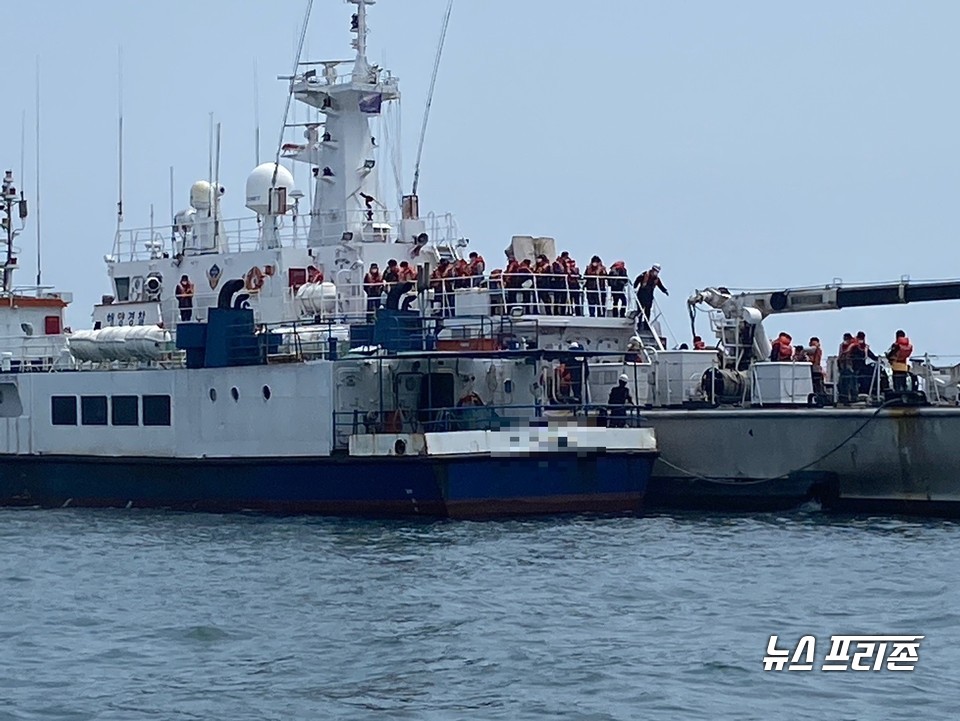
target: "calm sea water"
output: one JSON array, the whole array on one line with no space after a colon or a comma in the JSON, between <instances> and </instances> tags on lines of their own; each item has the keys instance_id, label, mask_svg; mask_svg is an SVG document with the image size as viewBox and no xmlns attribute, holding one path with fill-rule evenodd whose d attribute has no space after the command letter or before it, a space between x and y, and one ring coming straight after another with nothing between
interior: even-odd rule
<instances>
[{"instance_id":1,"label":"calm sea water","mask_svg":"<svg viewBox=\"0 0 960 721\"><path fill-rule=\"evenodd\" d=\"M0 510L0 719L603 719L791 719L956 719L960 702L960 524L872 518L831 519L817 513L743 516L661 516L641 518L573 518L501 522L379 522L86 510ZM792 641L812 633L826 646L831 633L926 634L915 672L763 672L762 660L770 633Z\"/></svg>"}]
</instances>

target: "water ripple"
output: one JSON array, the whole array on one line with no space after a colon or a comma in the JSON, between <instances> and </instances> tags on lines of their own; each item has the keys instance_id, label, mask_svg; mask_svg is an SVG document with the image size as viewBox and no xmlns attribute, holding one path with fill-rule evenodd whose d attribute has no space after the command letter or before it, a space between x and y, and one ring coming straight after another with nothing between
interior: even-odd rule
<instances>
[{"instance_id":1,"label":"water ripple","mask_svg":"<svg viewBox=\"0 0 960 721\"><path fill-rule=\"evenodd\" d=\"M814 718L953 717L960 694L952 669L960 656L960 616L954 558L960 524L877 517L832 518L816 512L748 516L664 515L641 518L574 518L475 523L366 522L305 518L114 511L0 511L2 619L0 626L0 720L260 719L616 719L773 718ZM926 633L914 673L763 673L761 661L769 634L778 634L785 644L812 633L826 651L831 633Z\"/></svg>"}]
</instances>

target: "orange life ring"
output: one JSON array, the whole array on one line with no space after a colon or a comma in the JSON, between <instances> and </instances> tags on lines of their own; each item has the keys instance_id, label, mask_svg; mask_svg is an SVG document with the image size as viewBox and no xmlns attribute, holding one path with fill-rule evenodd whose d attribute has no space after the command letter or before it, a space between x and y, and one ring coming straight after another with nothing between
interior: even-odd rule
<instances>
[{"instance_id":1,"label":"orange life ring","mask_svg":"<svg viewBox=\"0 0 960 721\"><path fill-rule=\"evenodd\" d=\"M260 268L255 266L249 270L244 279L246 289L252 291L259 291L262 287L264 283L264 275Z\"/></svg>"}]
</instances>

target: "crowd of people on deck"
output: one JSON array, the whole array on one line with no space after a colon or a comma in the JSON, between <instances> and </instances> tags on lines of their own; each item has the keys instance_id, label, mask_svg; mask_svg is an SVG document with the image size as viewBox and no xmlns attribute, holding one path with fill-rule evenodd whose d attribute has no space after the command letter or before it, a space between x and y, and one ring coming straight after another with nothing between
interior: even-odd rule
<instances>
[{"instance_id":1,"label":"crowd of people on deck","mask_svg":"<svg viewBox=\"0 0 960 721\"><path fill-rule=\"evenodd\" d=\"M874 394L887 390L890 383L885 374L877 372L879 358L867 342L865 332L844 333L837 355L837 393L842 402L854 402L860 394ZM771 344L770 361L811 362L814 394L824 394L823 352L819 338L811 337L807 345L794 345L791 335L782 331ZM915 389L909 369L909 360L913 352L913 347L905 332L901 329L896 331L893 342L884 354L892 372L893 391L905 391Z\"/></svg>"},{"instance_id":2,"label":"crowd of people on deck","mask_svg":"<svg viewBox=\"0 0 960 721\"><path fill-rule=\"evenodd\" d=\"M507 314L512 307L520 307L524 314L538 314L559 316L626 317L628 310L628 284L633 286L641 312L638 322L640 329L651 320L655 290L669 294L660 276L661 265L654 264L631 281L624 261L618 260L607 268L599 256L594 255L583 270L568 251L563 251L552 261L542 253L535 260L517 258L508 250L505 267L493 269L486 276L486 262L478 252L471 252L468 257L454 260L442 258L430 274L429 284L433 292L434 310L443 317L453 316L455 291L462 288L483 287L491 291L492 314ZM363 280L368 314L374 313L380 302L381 296L398 286L405 286L403 294L413 290L417 281L417 266L391 259L382 273L377 264L371 264Z\"/></svg>"}]
</instances>

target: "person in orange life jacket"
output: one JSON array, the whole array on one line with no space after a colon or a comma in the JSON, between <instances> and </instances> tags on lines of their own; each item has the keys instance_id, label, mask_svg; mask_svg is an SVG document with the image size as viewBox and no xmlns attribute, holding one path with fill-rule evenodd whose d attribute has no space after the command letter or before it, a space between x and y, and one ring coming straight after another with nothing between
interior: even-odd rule
<instances>
[{"instance_id":1,"label":"person in orange life jacket","mask_svg":"<svg viewBox=\"0 0 960 721\"><path fill-rule=\"evenodd\" d=\"M388 260L386 271L384 271L383 278L384 283L388 285L396 283L399 281L399 268L396 260L393 259ZM389 287L387 289L389 292Z\"/></svg>"},{"instance_id":2,"label":"person in orange life jacket","mask_svg":"<svg viewBox=\"0 0 960 721\"><path fill-rule=\"evenodd\" d=\"M616 261L610 268L608 273L607 284L611 293L611 312L614 317L625 317L626 311L626 297L625 288L628 282L628 273L625 267L624 261Z\"/></svg>"},{"instance_id":3,"label":"person in orange life jacket","mask_svg":"<svg viewBox=\"0 0 960 721\"><path fill-rule=\"evenodd\" d=\"M374 314L379 306L381 296L384 292L385 284L379 270L378 264L372 263L363 280L364 291L367 297L367 306L368 322L372 322Z\"/></svg>"},{"instance_id":4,"label":"person in orange life jacket","mask_svg":"<svg viewBox=\"0 0 960 721\"><path fill-rule=\"evenodd\" d=\"M594 255L584 273L588 308L590 317L604 317L606 308L606 277L608 273L599 256Z\"/></svg>"},{"instance_id":5,"label":"person in orange life jacket","mask_svg":"<svg viewBox=\"0 0 960 721\"><path fill-rule=\"evenodd\" d=\"M405 260L400 262L398 274L401 282L411 281L416 281L417 277L417 271L416 266L411 266L408 261Z\"/></svg>"},{"instance_id":6,"label":"person in orange life jacket","mask_svg":"<svg viewBox=\"0 0 960 721\"><path fill-rule=\"evenodd\" d=\"M181 321L188 321L192 319L193 298L195 293L195 289L194 285L186 274L181 276L180 281L176 287L175 293L178 303Z\"/></svg>"},{"instance_id":7,"label":"person in orange life jacket","mask_svg":"<svg viewBox=\"0 0 960 721\"><path fill-rule=\"evenodd\" d=\"M894 342L886 353L886 357L890 363L893 374L893 390L898 391L907 391L909 372L909 359L913 351L913 347L905 332L901 329L896 331Z\"/></svg>"},{"instance_id":8,"label":"person in orange life jacket","mask_svg":"<svg viewBox=\"0 0 960 721\"><path fill-rule=\"evenodd\" d=\"M506 312L505 303L505 299L503 287L503 270L498 268L491 271L487 282L487 286L490 292L491 304L491 311L492 315L502 315Z\"/></svg>"},{"instance_id":9,"label":"person in orange life jacket","mask_svg":"<svg viewBox=\"0 0 960 721\"><path fill-rule=\"evenodd\" d=\"M454 288L465 288L470 286L471 282L471 275L469 266L466 260L460 258L455 261L453 265L453 274L454 278L453 283Z\"/></svg>"},{"instance_id":10,"label":"person in orange life jacket","mask_svg":"<svg viewBox=\"0 0 960 721\"><path fill-rule=\"evenodd\" d=\"M569 295L566 280L566 264L569 257L569 253L565 251L551 264L551 274L550 278L553 291L552 295L554 315L569 315Z\"/></svg>"},{"instance_id":11,"label":"person in orange life jacket","mask_svg":"<svg viewBox=\"0 0 960 721\"><path fill-rule=\"evenodd\" d=\"M581 280L580 271L574 259L568 258L565 269L566 273L566 281L569 292L570 302L572 309L574 315L583 316L584 314L580 281Z\"/></svg>"},{"instance_id":12,"label":"person in orange life jacket","mask_svg":"<svg viewBox=\"0 0 960 721\"><path fill-rule=\"evenodd\" d=\"M618 385L611 389L608 398L608 427L615 428L622 428L626 426L626 405L634 405L628 386L629 377L625 374L621 374L618 379Z\"/></svg>"},{"instance_id":13,"label":"person in orange life jacket","mask_svg":"<svg viewBox=\"0 0 960 721\"><path fill-rule=\"evenodd\" d=\"M452 315L453 268L447 258L441 258L437 267L431 275L431 284L440 307L441 315L447 317Z\"/></svg>"},{"instance_id":14,"label":"person in orange life jacket","mask_svg":"<svg viewBox=\"0 0 960 721\"><path fill-rule=\"evenodd\" d=\"M804 350L807 358L811 364L812 382L814 393L820 395L824 393L824 376L822 364L822 351L819 338L815 337L810 337L809 344Z\"/></svg>"},{"instance_id":15,"label":"person in orange life jacket","mask_svg":"<svg viewBox=\"0 0 960 721\"><path fill-rule=\"evenodd\" d=\"M624 363L643 363L642 344L642 340L637 336L632 336L628 342L624 359Z\"/></svg>"},{"instance_id":16,"label":"person in orange life jacket","mask_svg":"<svg viewBox=\"0 0 960 721\"><path fill-rule=\"evenodd\" d=\"M794 351L792 343L792 336L782 331L778 336L777 340L773 343L770 356L770 361L788 362L792 360Z\"/></svg>"},{"instance_id":17,"label":"person in orange life jacket","mask_svg":"<svg viewBox=\"0 0 960 721\"><path fill-rule=\"evenodd\" d=\"M693 337L693 350L706 350L706 344L698 334Z\"/></svg>"},{"instance_id":18,"label":"person in orange life jacket","mask_svg":"<svg viewBox=\"0 0 960 721\"><path fill-rule=\"evenodd\" d=\"M503 286L506 290L505 294L508 312L510 308L516 303L517 289L521 280L517 274L520 264L510 249L505 251L507 262L503 273L502 280Z\"/></svg>"},{"instance_id":19,"label":"person in orange life jacket","mask_svg":"<svg viewBox=\"0 0 960 721\"><path fill-rule=\"evenodd\" d=\"M552 270L551 265L546 255L539 254L533 267L535 279L536 293L538 305L543 308L543 313L547 315L552 315L554 310L551 304L551 292L553 285L550 275Z\"/></svg>"},{"instance_id":20,"label":"person in orange life jacket","mask_svg":"<svg viewBox=\"0 0 960 721\"><path fill-rule=\"evenodd\" d=\"M524 314L531 314L535 312L534 291L535 280L531 260L525 258L519 265L515 272L517 280L517 300L522 305Z\"/></svg>"},{"instance_id":21,"label":"person in orange life jacket","mask_svg":"<svg viewBox=\"0 0 960 721\"><path fill-rule=\"evenodd\" d=\"M875 367L872 363L868 368L867 360L877 361L878 357L872 351L866 341L864 331L859 331L856 336L856 343L850 351L850 355L852 367L857 377L858 393L869 393Z\"/></svg>"},{"instance_id":22,"label":"person in orange life jacket","mask_svg":"<svg viewBox=\"0 0 960 721\"><path fill-rule=\"evenodd\" d=\"M838 386L837 390L840 401L846 403L855 401L858 391L858 383L853 364L853 352L858 346L857 340L851 333L847 332L843 336L838 352L838 358L837 362L839 373Z\"/></svg>"},{"instance_id":23,"label":"person in orange life jacket","mask_svg":"<svg viewBox=\"0 0 960 721\"><path fill-rule=\"evenodd\" d=\"M652 306L654 298L654 291L658 288L666 295L670 294L663 284L660 275L661 266L655 262L649 270L645 271L635 279L634 286L642 313L638 321L638 327L642 329L644 325L648 326L651 320Z\"/></svg>"},{"instance_id":24,"label":"person in orange life jacket","mask_svg":"<svg viewBox=\"0 0 960 721\"><path fill-rule=\"evenodd\" d=\"M470 285L474 287L480 286L483 280L485 269L485 260L476 251L472 251L469 255L468 269L471 280Z\"/></svg>"}]
</instances>

